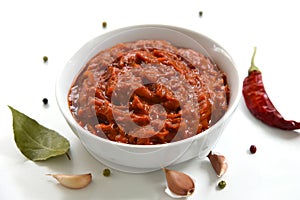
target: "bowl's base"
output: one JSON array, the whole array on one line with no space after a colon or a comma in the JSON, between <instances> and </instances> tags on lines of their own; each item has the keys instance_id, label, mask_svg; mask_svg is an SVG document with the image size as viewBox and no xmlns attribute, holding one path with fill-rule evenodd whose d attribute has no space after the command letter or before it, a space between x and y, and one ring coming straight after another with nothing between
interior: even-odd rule
<instances>
[{"instance_id":1,"label":"bowl's base","mask_svg":"<svg viewBox=\"0 0 300 200\"><path fill-rule=\"evenodd\" d=\"M119 164L115 162L110 161L104 158L99 156L95 153L84 146L91 156L104 165L110 168L121 172L130 173L136 173L134 174L145 173L153 172L159 170L160 170L164 167L171 166L182 163L186 162L195 158L204 159L208 154L210 150L208 146L205 146L205 147L201 149L201 153L199 153L199 146L198 141L194 141L189 147L190 151L184 151L184 153L180 155L170 162L167 163L161 166L152 168L144 167L135 167L124 165Z\"/></svg>"},{"instance_id":2,"label":"bowl's base","mask_svg":"<svg viewBox=\"0 0 300 200\"><path fill-rule=\"evenodd\" d=\"M162 168L139 168L131 167L123 165L118 164L99 157L92 152L90 151L86 148L86 149L90 154L91 155L97 160L104 165L110 168L121 172L130 173L137 173L135 174L142 173L147 173L159 170Z\"/></svg>"}]
</instances>

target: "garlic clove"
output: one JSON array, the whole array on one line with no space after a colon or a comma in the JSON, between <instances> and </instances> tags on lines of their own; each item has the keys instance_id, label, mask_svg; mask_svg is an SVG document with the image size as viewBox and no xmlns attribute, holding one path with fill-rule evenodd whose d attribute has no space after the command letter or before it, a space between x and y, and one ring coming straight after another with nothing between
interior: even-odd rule
<instances>
[{"instance_id":1,"label":"garlic clove","mask_svg":"<svg viewBox=\"0 0 300 200\"><path fill-rule=\"evenodd\" d=\"M163 170L165 173L167 184L169 190L176 195L183 196L188 196L192 195L195 189L195 185L193 180L191 177L184 173L177 171L164 168L163 169Z\"/></svg>"},{"instance_id":2,"label":"garlic clove","mask_svg":"<svg viewBox=\"0 0 300 200\"><path fill-rule=\"evenodd\" d=\"M226 159L225 156L218 154L213 154L210 150L210 152L207 157L208 157L211 163L211 164L217 175L219 177L223 176L226 172L228 167L228 164Z\"/></svg>"},{"instance_id":3,"label":"garlic clove","mask_svg":"<svg viewBox=\"0 0 300 200\"><path fill-rule=\"evenodd\" d=\"M180 199L189 197L193 194L195 193L190 194L186 195L179 195L174 193L170 190L168 186L165 188L165 193L172 198L176 199ZM195 184L195 189L196 187L196 180L193 179L193 180Z\"/></svg>"},{"instance_id":4,"label":"garlic clove","mask_svg":"<svg viewBox=\"0 0 300 200\"><path fill-rule=\"evenodd\" d=\"M88 173L86 174L71 175L65 174L47 174L47 175L51 176L57 180L60 184L68 188L75 189L80 189L85 187L92 181L92 177L91 173Z\"/></svg>"}]
</instances>

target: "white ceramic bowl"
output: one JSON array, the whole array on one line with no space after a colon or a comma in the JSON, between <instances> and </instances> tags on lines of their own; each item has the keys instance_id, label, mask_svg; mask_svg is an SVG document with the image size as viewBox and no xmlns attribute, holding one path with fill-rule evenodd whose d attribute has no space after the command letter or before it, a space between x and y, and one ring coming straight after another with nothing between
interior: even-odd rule
<instances>
[{"instance_id":1,"label":"white ceramic bowl","mask_svg":"<svg viewBox=\"0 0 300 200\"><path fill-rule=\"evenodd\" d=\"M56 96L59 107L64 117L71 128L80 140L89 153L99 161L111 168L125 172L136 173L140 173L154 171L163 167L176 164L181 163L196 157L204 158L215 145L229 119L233 113L237 106L240 98L241 84L237 70L232 59L226 51L222 47L212 40L202 34L189 30L173 26L159 25L141 25L123 28L109 32L93 39L83 46L68 62L58 78L56 85ZM90 58L100 51L122 42L135 41L141 39L155 39L166 40L170 42L175 46L191 48L204 54L212 59L227 75L228 83L231 90L229 108L223 117L214 125L202 133L187 139L166 144L154 145L134 145L119 143L98 137L92 134L80 126L72 116L68 106L67 95L74 78Z\"/></svg>"}]
</instances>

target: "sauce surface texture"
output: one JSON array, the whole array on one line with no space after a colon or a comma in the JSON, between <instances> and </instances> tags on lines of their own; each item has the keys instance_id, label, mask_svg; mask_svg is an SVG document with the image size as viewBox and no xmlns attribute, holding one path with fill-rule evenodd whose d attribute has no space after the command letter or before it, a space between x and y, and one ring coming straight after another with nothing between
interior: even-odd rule
<instances>
[{"instance_id":1,"label":"sauce surface texture","mask_svg":"<svg viewBox=\"0 0 300 200\"><path fill-rule=\"evenodd\" d=\"M140 40L138 41L118 44L108 49L101 51L89 60L74 80L68 95L69 108L76 121L85 129L96 135L113 141L131 144L140 144L145 145L169 143L191 137L200 133L212 126L222 117L227 110L230 92L226 79L226 75L207 57L191 49L177 48L166 41L152 40Z\"/></svg>"}]
</instances>

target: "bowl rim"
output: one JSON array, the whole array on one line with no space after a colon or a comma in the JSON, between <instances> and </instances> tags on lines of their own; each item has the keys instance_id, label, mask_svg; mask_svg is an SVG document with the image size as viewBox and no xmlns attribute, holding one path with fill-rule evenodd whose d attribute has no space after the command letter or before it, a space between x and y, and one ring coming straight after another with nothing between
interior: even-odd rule
<instances>
[{"instance_id":1,"label":"bowl rim","mask_svg":"<svg viewBox=\"0 0 300 200\"><path fill-rule=\"evenodd\" d=\"M192 34L199 35L204 38L212 42L223 50L230 61L236 74L237 81L238 85L237 86L236 97L232 100L230 95L229 107L223 116L213 125L206 130L198 134L188 138L181 140L168 143L149 145L130 144L113 141L108 139L97 136L93 134L79 125L72 115L70 111L66 114L62 107L68 105L63 105L58 96L60 96L59 92L60 88L59 81L63 75L67 64L64 67L59 73L56 82L55 89L56 101L61 112L64 117L68 123L71 123L78 129L94 139L107 143L121 147L143 149L152 149L161 148L169 146L180 145L184 143L191 143L194 141L206 136L212 131L222 125L233 113L237 109L241 96L241 90L242 84L239 72L233 59L224 48L212 39L201 33L193 30L181 27L171 25L157 24L142 24L138 25L135 25L118 28L97 36L93 38L84 44L68 61L68 64L80 51L80 50L86 47L98 38L101 37L105 38L112 34L122 31L139 28L155 27L156 28L165 28L177 31L184 34L188 32ZM84 66L83 66L78 70L80 71ZM76 132L75 134L78 138L79 137ZM222 65L218 67L222 69ZM72 131L74 135L74 130L72 130ZM197 40L193 38L195 40L198 42ZM73 81L75 77L73 77ZM190 35L187 36L191 37Z\"/></svg>"}]
</instances>

